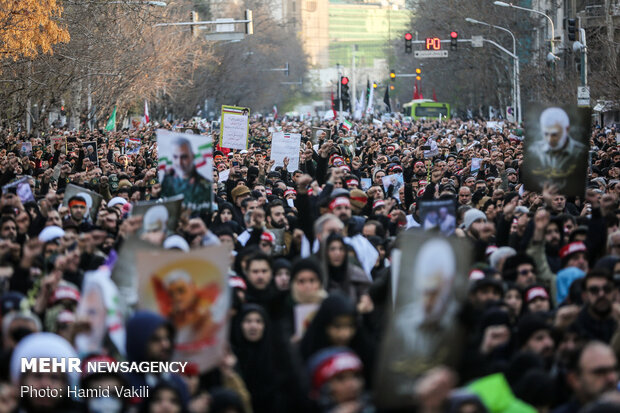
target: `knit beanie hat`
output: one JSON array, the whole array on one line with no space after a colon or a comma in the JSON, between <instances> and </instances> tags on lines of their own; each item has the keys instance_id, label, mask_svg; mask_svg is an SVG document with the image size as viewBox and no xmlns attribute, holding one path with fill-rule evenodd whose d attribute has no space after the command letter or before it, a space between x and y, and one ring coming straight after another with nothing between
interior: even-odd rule
<instances>
[{"instance_id":1,"label":"knit beanie hat","mask_svg":"<svg viewBox=\"0 0 620 413\"><path fill-rule=\"evenodd\" d=\"M482 219L486 222L487 218L485 214L481 211L477 209L473 208L467 211L464 216L463 225L464 223L464 229L467 231L475 221Z\"/></svg>"},{"instance_id":2,"label":"knit beanie hat","mask_svg":"<svg viewBox=\"0 0 620 413\"><path fill-rule=\"evenodd\" d=\"M363 368L362 362L356 354L347 348L341 347L332 347L320 351L311 357L308 363L308 371L310 375L310 379L313 396L317 396L323 386L330 380L338 374L349 371L361 372Z\"/></svg>"},{"instance_id":3,"label":"knit beanie hat","mask_svg":"<svg viewBox=\"0 0 620 413\"><path fill-rule=\"evenodd\" d=\"M523 316L518 323L517 328L517 340L519 348L523 346L530 338L533 335L538 331L543 330L551 330L551 328L542 316L536 313L531 313Z\"/></svg>"}]
</instances>

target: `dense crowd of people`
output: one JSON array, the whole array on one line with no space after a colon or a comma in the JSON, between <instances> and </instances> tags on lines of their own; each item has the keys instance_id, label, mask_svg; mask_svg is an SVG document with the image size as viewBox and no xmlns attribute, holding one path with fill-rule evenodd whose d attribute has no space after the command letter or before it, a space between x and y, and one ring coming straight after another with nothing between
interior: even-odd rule
<instances>
[{"instance_id":1,"label":"dense crowd of people","mask_svg":"<svg viewBox=\"0 0 620 413\"><path fill-rule=\"evenodd\" d=\"M85 295L81 285L86 272L113 265L126 240L140 229L143 219L130 213L135 202L161 199L162 185L157 178L156 127L116 132L51 130L39 137L8 130L0 132L0 187L26 176L33 196L29 201L14 187L5 187L0 198L0 315L2 319L2 357L0 383L0 412L273 412L380 412L373 399L373 383L381 342L393 304L391 254L402 231L424 231L418 207L425 201L441 200L454 202L455 223L437 224L437 231L453 226L454 236L468 240L474 250L466 300L459 318L468 333L458 346L461 362L450 366L431 366L411 390L411 399L419 412L620 412L618 361L620 354L620 153L614 128L592 128L587 186L584 197L566 197L550 184L539 194L522 187L523 131L513 124L455 120L408 122L399 117L387 122L354 122L351 128L331 122L288 119L272 121L251 119L248 149L233 151L216 146L213 153L213 210L182 211L176 233L143 239L162 247L186 250L220 243L230 250L229 286L232 295L227 352L217 367L206 373L190 367L182 374L22 373L19 360L24 357L81 357L83 361L170 361L176 335L170 321L151 311L126 309L124 343L104 343L104 353L77 354L76 334L94 327L74 313ZM62 388L72 383L86 389L102 386L150 386L149 396L100 398L32 397L20 393L21 387ZM270 135L275 130L303 134L297 171L270 162ZM88 201L76 194L65 201L64 192L70 183L97 193L104 198L97 212L90 215ZM300 307L319 308L299 330ZM163 128L192 127L217 140L217 132L180 122ZM313 142L313 126L331 129L329 137ZM126 138L140 138L140 148L127 154ZM402 176L402 182L383 180L387 176Z\"/></svg>"}]
</instances>

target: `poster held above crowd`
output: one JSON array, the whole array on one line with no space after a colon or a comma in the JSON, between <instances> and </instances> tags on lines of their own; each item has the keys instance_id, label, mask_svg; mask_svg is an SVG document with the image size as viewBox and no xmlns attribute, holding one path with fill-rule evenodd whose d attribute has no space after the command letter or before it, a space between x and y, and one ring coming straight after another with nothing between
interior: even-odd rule
<instances>
[{"instance_id":1,"label":"poster held above crowd","mask_svg":"<svg viewBox=\"0 0 620 413\"><path fill-rule=\"evenodd\" d=\"M159 164L159 180L162 185L161 197L171 197L177 195L184 195L183 206L194 211L202 211L211 210L213 197L212 190L213 147L210 136L178 133L160 129L157 133Z\"/></svg>"},{"instance_id":2,"label":"poster held above crowd","mask_svg":"<svg viewBox=\"0 0 620 413\"><path fill-rule=\"evenodd\" d=\"M249 117L250 113L249 108L222 105L221 112L220 136L219 145L224 148L243 150L248 148L249 126Z\"/></svg>"},{"instance_id":3,"label":"poster held above crowd","mask_svg":"<svg viewBox=\"0 0 620 413\"><path fill-rule=\"evenodd\" d=\"M218 363L223 355L228 332L227 317L230 301L227 279L228 250L221 246L213 246L185 252L172 250L157 252L138 250L136 254L136 260L139 282L139 308L154 311L171 320L176 332L175 348L173 359L196 364L201 372L207 371Z\"/></svg>"},{"instance_id":4,"label":"poster held above crowd","mask_svg":"<svg viewBox=\"0 0 620 413\"><path fill-rule=\"evenodd\" d=\"M453 200L439 200L435 201L431 200L421 200L419 207L420 212L419 214L423 229L427 231L432 230L437 230L444 235L449 236L455 232L456 226L456 207Z\"/></svg>"},{"instance_id":5,"label":"poster held above crowd","mask_svg":"<svg viewBox=\"0 0 620 413\"><path fill-rule=\"evenodd\" d=\"M455 366L459 358L459 349L463 334L458 319L460 309L467 296L468 273L471 263L471 249L468 243L452 238L446 238L416 231L401 233L398 242L399 250L407 252L399 255L398 272L392 288L396 291L394 306L381 346L375 383L375 394L377 406L383 408L401 408L415 405L411 394L416 381L426 371L438 365Z\"/></svg>"},{"instance_id":6,"label":"poster held above crowd","mask_svg":"<svg viewBox=\"0 0 620 413\"><path fill-rule=\"evenodd\" d=\"M274 132L272 135L271 152L271 160L275 161L272 167L272 170L279 166L284 167L284 159L287 158L288 160L287 168L288 172L293 172L299 168L299 153L301 142L301 134L295 133Z\"/></svg>"},{"instance_id":7,"label":"poster held above crowd","mask_svg":"<svg viewBox=\"0 0 620 413\"><path fill-rule=\"evenodd\" d=\"M555 185L560 193L566 196L584 196L587 179L591 111L587 108L578 108L574 106L550 106L532 105L526 114L525 121L526 137L524 141L523 179L526 190L541 192L545 183Z\"/></svg>"},{"instance_id":8,"label":"poster held above crowd","mask_svg":"<svg viewBox=\"0 0 620 413\"><path fill-rule=\"evenodd\" d=\"M136 203L131 210L131 216L143 216L143 221L142 226L137 235L147 232L160 231L171 234L176 231L179 218L182 211L183 193L172 197L153 201L145 201Z\"/></svg>"}]
</instances>

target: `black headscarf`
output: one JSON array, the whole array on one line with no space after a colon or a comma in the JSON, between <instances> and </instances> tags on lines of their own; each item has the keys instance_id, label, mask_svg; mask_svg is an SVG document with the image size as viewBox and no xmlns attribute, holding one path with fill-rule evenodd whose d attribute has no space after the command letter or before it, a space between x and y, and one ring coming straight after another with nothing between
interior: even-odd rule
<instances>
[{"instance_id":1,"label":"black headscarf","mask_svg":"<svg viewBox=\"0 0 620 413\"><path fill-rule=\"evenodd\" d=\"M270 318L262 306L254 304L245 304L233 324L233 329L231 338L233 350L238 359L238 367L252 398L253 411L256 413L277 411L276 407L278 402L278 373L275 367L274 340ZM262 338L255 342L248 341L243 334L242 325L244 319L251 313L258 313L264 321L264 330Z\"/></svg>"},{"instance_id":2,"label":"black headscarf","mask_svg":"<svg viewBox=\"0 0 620 413\"><path fill-rule=\"evenodd\" d=\"M358 320L355 305L347 296L339 292L333 292L322 303L304 336L300 344L300 350L301 356L304 362L308 361L312 355L322 349L334 346L334 343L330 342L327 332L328 327L332 324L337 317L344 316L349 316L353 317L356 327L355 333L347 346L353 350L362 360L364 367L364 374L367 387L371 386L372 380L372 373L374 369L374 344Z\"/></svg>"}]
</instances>

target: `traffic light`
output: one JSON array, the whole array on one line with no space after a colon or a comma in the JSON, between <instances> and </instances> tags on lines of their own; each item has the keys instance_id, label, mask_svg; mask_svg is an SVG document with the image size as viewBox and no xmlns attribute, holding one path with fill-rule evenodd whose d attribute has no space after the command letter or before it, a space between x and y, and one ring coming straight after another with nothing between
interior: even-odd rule
<instances>
[{"instance_id":1,"label":"traffic light","mask_svg":"<svg viewBox=\"0 0 620 413\"><path fill-rule=\"evenodd\" d=\"M568 40L571 41L576 41L577 39L577 34L576 19L567 19L567 24Z\"/></svg>"},{"instance_id":2,"label":"traffic light","mask_svg":"<svg viewBox=\"0 0 620 413\"><path fill-rule=\"evenodd\" d=\"M395 90L395 86L394 85L390 85L390 90Z\"/></svg>"},{"instance_id":3,"label":"traffic light","mask_svg":"<svg viewBox=\"0 0 620 413\"><path fill-rule=\"evenodd\" d=\"M378 86L376 82L373 82L372 86L374 90L375 89L378 87Z\"/></svg>"},{"instance_id":4,"label":"traffic light","mask_svg":"<svg viewBox=\"0 0 620 413\"><path fill-rule=\"evenodd\" d=\"M395 71L393 70L391 70L390 73L390 79L391 81L395 81L396 75Z\"/></svg>"},{"instance_id":5,"label":"traffic light","mask_svg":"<svg viewBox=\"0 0 620 413\"><path fill-rule=\"evenodd\" d=\"M245 24L245 32L248 36L253 34L253 17L252 10L246 9L245 12L245 20L249 20Z\"/></svg>"},{"instance_id":6,"label":"traffic light","mask_svg":"<svg viewBox=\"0 0 620 413\"><path fill-rule=\"evenodd\" d=\"M60 116L64 117L65 115L66 117L66 111L64 105L61 105L60 114Z\"/></svg>"},{"instance_id":7,"label":"traffic light","mask_svg":"<svg viewBox=\"0 0 620 413\"><path fill-rule=\"evenodd\" d=\"M412 53L412 37L413 37L411 33L405 33L404 37L405 41L405 53L409 53L408 54Z\"/></svg>"},{"instance_id":8,"label":"traffic light","mask_svg":"<svg viewBox=\"0 0 620 413\"><path fill-rule=\"evenodd\" d=\"M191 25L190 28L191 33L192 37L198 37L198 33L199 29L198 26L194 25ZM191 22L195 23L199 21L199 17L197 12L193 11L191 11L191 17L190 15L191 21Z\"/></svg>"},{"instance_id":9,"label":"traffic light","mask_svg":"<svg viewBox=\"0 0 620 413\"><path fill-rule=\"evenodd\" d=\"M450 50L455 51L457 50L458 40L458 34L456 31L452 31L450 34L451 42L450 46Z\"/></svg>"},{"instance_id":10,"label":"traffic light","mask_svg":"<svg viewBox=\"0 0 620 413\"><path fill-rule=\"evenodd\" d=\"M415 70L416 76L416 80L421 80L421 75L422 71L421 68L416 68Z\"/></svg>"},{"instance_id":11,"label":"traffic light","mask_svg":"<svg viewBox=\"0 0 620 413\"><path fill-rule=\"evenodd\" d=\"M345 76L341 76L341 97L343 110L348 111L350 110L350 104L349 83L349 78Z\"/></svg>"}]
</instances>

